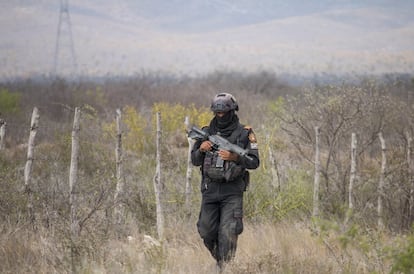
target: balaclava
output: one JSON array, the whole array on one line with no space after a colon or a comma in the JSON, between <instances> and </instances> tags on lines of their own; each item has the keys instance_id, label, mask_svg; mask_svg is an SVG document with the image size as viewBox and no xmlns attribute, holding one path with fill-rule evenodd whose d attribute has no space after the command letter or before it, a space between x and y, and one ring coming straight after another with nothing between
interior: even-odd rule
<instances>
[{"instance_id":1,"label":"balaclava","mask_svg":"<svg viewBox=\"0 0 414 274\"><path fill-rule=\"evenodd\" d=\"M221 136L225 137L229 137L233 131L237 128L239 123L239 119L234 110L232 110L227 112L221 117L215 115L210 124L210 130L212 134L215 134L220 133Z\"/></svg>"}]
</instances>

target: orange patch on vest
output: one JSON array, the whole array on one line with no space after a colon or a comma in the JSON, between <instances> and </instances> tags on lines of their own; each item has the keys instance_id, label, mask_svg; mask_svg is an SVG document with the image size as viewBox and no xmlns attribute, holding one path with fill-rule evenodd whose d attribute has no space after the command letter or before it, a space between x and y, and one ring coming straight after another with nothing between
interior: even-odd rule
<instances>
[{"instance_id":1,"label":"orange patch on vest","mask_svg":"<svg viewBox=\"0 0 414 274\"><path fill-rule=\"evenodd\" d=\"M256 137L254 133L255 132L250 132L248 137L251 143L256 143L257 141Z\"/></svg>"}]
</instances>

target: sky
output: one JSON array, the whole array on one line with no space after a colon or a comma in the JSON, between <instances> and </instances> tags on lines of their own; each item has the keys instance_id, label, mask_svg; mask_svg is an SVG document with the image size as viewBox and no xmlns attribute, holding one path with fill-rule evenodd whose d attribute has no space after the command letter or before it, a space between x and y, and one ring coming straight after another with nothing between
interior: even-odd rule
<instances>
[{"instance_id":1,"label":"sky","mask_svg":"<svg viewBox=\"0 0 414 274\"><path fill-rule=\"evenodd\" d=\"M321 0L317 1L295 0L169 0L67 0L68 12L60 12L60 0L0 0L0 79L19 77L27 78L39 75L77 75L105 76L132 75L143 72L161 71L175 74L198 75L220 70L254 71L265 70L281 73L308 75L323 73L414 73L414 1L410 0L347 0Z\"/></svg>"}]
</instances>

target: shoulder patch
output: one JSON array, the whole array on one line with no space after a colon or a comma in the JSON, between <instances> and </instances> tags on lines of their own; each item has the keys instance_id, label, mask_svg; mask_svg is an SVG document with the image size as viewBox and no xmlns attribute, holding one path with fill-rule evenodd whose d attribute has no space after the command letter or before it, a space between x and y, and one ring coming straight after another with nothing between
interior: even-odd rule
<instances>
[{"instance_id":1,"label":"shoulder patch","mask_svg":"<svg viewBox=\"0 0 414 274\"><path fill-rule=\"evenodd\" d=\"M248 125L246 125L245 124L244 129L247 130L248 134L248 138L251 144L252 143L257 143L257 140L254 132L253 131L252 127Z\"/></svg>"},{"instance_id":2,"label":"shoulder patch","mask_svg":"<svg viewBox=\"0 0 414 274\"><path fill-rule=\"evenodd\" d=\"M257 143L257 140L255 135L253 131L250 132L248 137L251 143Z\"/></svg>"},{"instance_id":3,"label":"shoulder patch","mask_svg":"<svg viewBox=\"0 0 414 274\"><path fill-rule=\"evenodd\" d=\"M255 134L250 126L245 126L245 129L247 129L249 133L248 136L248 140L249 138L250 143L257 143L257 140Z\"/></svg>"}]
</instances>

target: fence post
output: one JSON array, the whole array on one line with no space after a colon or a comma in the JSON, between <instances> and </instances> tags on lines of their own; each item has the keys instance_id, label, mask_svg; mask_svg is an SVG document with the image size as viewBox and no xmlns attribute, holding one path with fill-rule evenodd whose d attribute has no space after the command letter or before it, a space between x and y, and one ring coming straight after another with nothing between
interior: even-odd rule
<instances>
[{"instance_id":1,"label":"fence post","mask_svg":"<svg viewBox=\"0 0 414 274\"><path fill-rule=\"evenodd\" d=\"M353 202L353 186L355 182L357 173L357 165L356 161L357 149L357 143L356 134L352 132L351 143L351 165L350 174L349 193L349 210L353 210L354 207Z\"/></svg>"},{"instance_id":2,"label":"fence post","mask_svg":"<svg viewBox=\"0 0 414 274\"><path fill-rule=\"evenodd\" d=\"M80 225L78 217L77 206L77 188L78 170L79 148L80 117L81 113L80 108L76 107L75 109L73 126L72 131L71 161L70 165L69 176L69 188L70 202L69 200L70 208L70 219L71 227L70 225L71 235L71 254L72 272L76 273L77 254L76 249L76 244L78 237L80 233Z\"/></svg>"},{"instance_id":3,"label":"fence post","mask_svg":"<svg viewBox=\"0 0 414 274\"><path fill-rule=\"evenodd\" d=\"M192 171L191 152L194 142L192 138L188 137L187 138L188 143L187 160L187 170L186 175L185 196L185 209L188 215L190 214L191 210L191 198L192 188L191 183ZM186 130L186 132L188 132L190 127L190 120L188 116L186 116L185 119L184 123Z\"/></svg>"},{"instance_id":4,"label":"fence post","mask_svg":"<svg viewBox=\"0 0 414 274\"><path fill-rule=\"evenodd\" d=\"M156 123L157 127L156 132L156 170L154 178L154 187L156 202L157 227L158 239L162 241L164 237L164 219L162 201L161 197L163 190L163 184L161 178L161 138L162 134L161 127L161 116L160 112L156 112Z\"/></svg>"},{"instance_id":5,"label":"fence post","mask_svg":"<svg viewBox=\"0 0 414 274\"><path fill-rule=\"evenodd\" d=\"M115 218L115 222L118 226L124 222L124 208L122 198L123 200L124 188L123 170L122 166L123 162L122 138L122 117L121 110L117 108L116 113L116 126L117 130L116 139L116 146L115 150L116 162L116 188L114 197L115 213L114 211Z\"/></svg>"},{"instance_id":6,"label":"fence post","mask_svg":"<svg viewBox=\"0 0 414 274\"><path fill-rule=\"evenodd\" d=\"M4 145L5 140L6 126L6 122L2 119L0 119L0 150L1 150L5 148L5 143Z\"/></svg>"},{"instance_id":7,"label":"fence post","mask_svg":"<svg viewBox=\"0 0 414 274\"><path fill-rule=\"evenodd\" d=\"M384 190L386 171L387 166L386 151L386 146L385 141L383 137L382 132L379 132L378 136L381 144L381 153L382 155L381 170L378 188L378 202L377 206L378 222L378 227L381 231L384 227L383 216L383 204Z\"/></svg>"},{"instance_id":8,"label":"fence post","mask_svg":"<svg viewBox=\"0 0 414 274\"><path fill-rule=\"evenodd\" d=\"M38 109L34 107L31 118L30 132L29 135L27 155L27 160L25 165L24 174L24 178L25 190L28 195L28 200L27 204L29 219L31 224L33 225L35 220L35 216L33 208L33 192L31 184L31 176L32 166L34 159L34 154L35 138L37 131L39 118L39 114Z\"/></svg>"},{"instance_id":9,"label":"fence post","mask_svg":"<svg viewBox=\"0 0 414 274\"><path fill-rule=\"evenodd\" d=\"M81 113L80 108L75 108L74 120L73 124L72 135L71 158L69 177L70 199L71 219L70 217L71 223L71 234L74 240L79 236L80 229L77 213L77 188L78 170L79 148L79 143L80 121L80 115Z\"/></svg>"},{"instance_id":10,"label":"fence post","mask_svg":"<svg viewBox=\"0 0 414 274\"><path fill-rule=\"evenodd\" d=\"M354 204L353 203L353 187L356 179L357 171L357 165L356 161L357 151L357 143L356 134L352 132L351 137L351 161L350 176L348 190L348 210L346 214L345 220L345 224L347 224L353 213Z\"/></svg>"},{"instance_id":11,"label":"fence post","mask_svg":"<svg viewBox=\"0 0 414 274\"><path fill-rule=\"evenodd\" d=\"M412 159L413 150L412 145L413 138L412 138L410 133L408 131L406 132L407 144L406 160L407 164L407 171L409 186L409 195L408 199L409 205L407 220L407 223L410 224L414 219L414 179L413 177L414 163Z\"/></svg>"},{"instance_id":12,"label":"fence post","mask_svg":"<svg viewBox=\"0 0 414 274\"><path fill-rule=\"evenodd\" d=\"M319 143L320 131L319 127L315 126L314 128L315 134L315 166L314 183L313 204L313 217L317 217L319 214L319 195L320 175L320 156Z\"/></svg>"}]
</instances>

